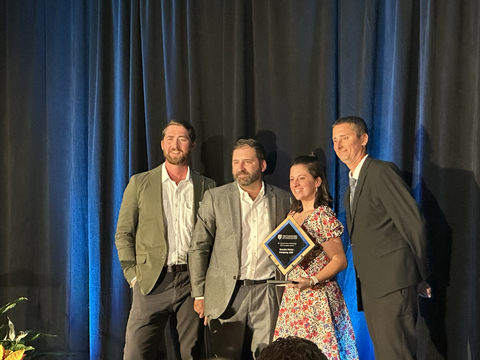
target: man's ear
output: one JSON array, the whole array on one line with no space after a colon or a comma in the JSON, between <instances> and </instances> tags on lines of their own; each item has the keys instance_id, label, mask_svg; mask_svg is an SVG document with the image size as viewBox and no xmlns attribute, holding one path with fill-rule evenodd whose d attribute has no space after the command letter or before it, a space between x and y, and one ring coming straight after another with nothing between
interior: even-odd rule
<instances>
[{"instance_id":1,"label":"man's ear","mask_svg":"<svg viewBox=\"0 0 480 360\"><path fill-rule=\"evenodd\" d=\"M364 133L363 135L362 133L362 146L366 146L368 142L368 134Z\"/></svg>"},{"instance_id":2,"label":"man's ear","mask_svg":"<svg viewBox=\"0 0 480 360\"><path fill-rule=\"evenodd\" d=\"M265 159L263 159L261 165L262 172L264 172L266 170L267 166L267 164Z\"/></svg>"}]
</instances>

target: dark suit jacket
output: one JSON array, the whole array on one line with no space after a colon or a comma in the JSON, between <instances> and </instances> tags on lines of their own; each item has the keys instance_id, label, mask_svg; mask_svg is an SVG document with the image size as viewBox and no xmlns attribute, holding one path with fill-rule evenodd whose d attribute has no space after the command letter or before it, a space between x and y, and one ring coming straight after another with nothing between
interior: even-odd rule
<instances>
[{"instance_id":1,"label":"dark suit jacket","mask_svg":"<svg viewBox=\"0 0 480 360\"><path fill-rule=\"evenodd\" d=\"M367 157L361 169L355 191L352 212L350 214L350 188L346 190L344 202L347 214L347 223L357 275L361 283L362 290L374 297L378 298L402 288L417 284L428 277L426 254L426 236L423 216L408 186L401 177L400 172L395 164Z\"/></svg>"},{"instance_id":2,"label":"dark suit jacket","mask_svg":"<svg viewBox=\"0 0 480 360\"><path fill-rule=\"evenodd\" d=\"M125 190L118 218L115 242L120 262L126 279L129 285L136 275L142 293L147 294L152 290L167 260L167 243L168 239L165 232L162 195L162 169L161 165L151 170L132 176ZM200 203L206 190L215 186L215 182L190 170L194 188L194 209L193 214L195 222Z\"/></svg>"},{"instance_id":3,"label":"dark suit jacket","mask_svg":"<svg viewBox=\"0 0 480 360\"><path fill-rule=\"evenodd\" d=\"M188 261L191 279L193 297L205 296L205 315L214 319L218 318L225 310L233 294L240 271L240 264L242 245L242 222L240 198L238 187L236 181L226 185L212 189L206 192L198 214L198 219L195 229L191 246L188 253L189 257ZM265 195L268 199L269 227L272 231L284 220L290 207L290 194L283 190L265 183Z\"/></svg>"}]
</instances>

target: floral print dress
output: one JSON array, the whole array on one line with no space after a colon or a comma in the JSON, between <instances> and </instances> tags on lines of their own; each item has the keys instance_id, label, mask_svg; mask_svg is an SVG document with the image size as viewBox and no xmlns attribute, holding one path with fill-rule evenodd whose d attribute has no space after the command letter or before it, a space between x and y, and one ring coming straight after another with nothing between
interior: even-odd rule
<instances>
[{"instance_id":1,"label":"floral print dress","mask_svg":"<svg viewBox=\"0 0 480 360\"><path fill-rule=\"evenodd\" d=\"M355 337L348 310L338 283L333 279L317 284L313 288L300 291L290 288L285 288L275 330L274 340L280 337L295 336L305 338L317 344L328 359L359 359L355 341ZM309 252L302 262L289 273L288 278L293 279L300 277L310 277L322 270L330 261L328 256L319 245L331 238L338 237L343 233L343 227L336 217L332 209L326 206L320 206L306 217L302 227L311 238L317 246Z\"/></svg>"}]
</instances>

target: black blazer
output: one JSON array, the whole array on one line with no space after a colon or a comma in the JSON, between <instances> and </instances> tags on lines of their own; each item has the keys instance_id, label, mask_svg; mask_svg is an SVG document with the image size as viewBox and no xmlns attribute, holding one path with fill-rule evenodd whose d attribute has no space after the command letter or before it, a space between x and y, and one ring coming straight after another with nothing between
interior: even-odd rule
<instances>
[{"instance_id":1,"label":"black blazer","mask_svg":"<svg viewBox=\"0 0 480 360\"><path fill-rule=\"evenodd\" d=\"M371 296L378 298L402 288L417 284L428 277L426 255L426 238L424 218L408 186L402 178L398 167L392 163L374 159L368 156L361 169L355 191L352 212L350 212L350 188L346 191L344 200L347 216L347 223L357 275L360 281L362 290Z\"/></svg>"}]
</instances>

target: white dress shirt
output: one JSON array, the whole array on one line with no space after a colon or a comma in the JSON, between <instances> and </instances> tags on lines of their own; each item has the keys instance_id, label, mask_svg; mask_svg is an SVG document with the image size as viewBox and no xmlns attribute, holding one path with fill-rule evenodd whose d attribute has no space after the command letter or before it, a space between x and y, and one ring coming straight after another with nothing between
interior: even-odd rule
<instances>
[{"instance_id":1,"label":"white dress shirt","mask_svg":"<svg viewBox=\"0 0 480 360\"><path fill-rule=\"evenodd\" d=\"M194 189L189 167L185 180L180 181L177 185L169 176L164 163L162 169L162 185L163 209L165 228L168 240L168 250L167 265L180 264L187 264L187 252L191 242L194 225L193 209L194 205Z\"/></svg>"},{"instance_id":2,"label":"white dress shirt","mask_svg":"<svg viewBox=\"0 0 480 360\"><path fill-rule=\"evenodd\" d=\"M267 197L265 195L265 186L262 181L262 187L256 199L252 200L247 192L242 189L237 183L240 195L242 228L242 241L241 260L240 279L261 280L272 278L275 274L275 266L263 249L261 244L266 237L270 234L271 230L269 226L269 217Z\"/></svg>"}]
</instances>

